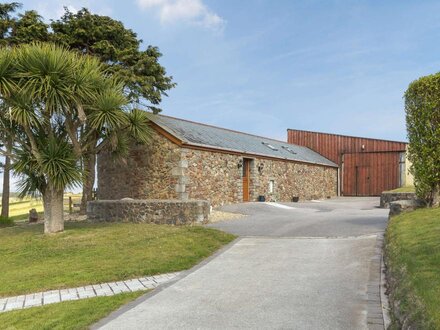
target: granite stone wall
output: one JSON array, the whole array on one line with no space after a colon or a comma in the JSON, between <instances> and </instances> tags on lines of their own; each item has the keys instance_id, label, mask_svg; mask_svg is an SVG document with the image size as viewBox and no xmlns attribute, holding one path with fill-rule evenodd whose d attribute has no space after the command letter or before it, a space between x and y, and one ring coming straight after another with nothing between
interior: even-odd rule
<instances>
[{"instance_id":1,"label":"granite stone wall","mask_svg":"<svg viewBox=\"0 0 440 330\"><path fill-rule=\"evenodd\" d=\"M98 156L98 199L119 199L127 197L137 199L177 199L181 200L196 199L208 200L213 207L243 201L243 190L242 169L237 165L244 157L239 155L180 147L156 132L148 145L135 145L130 152L130 156L125 163L116 161L108 154L103 153ZM273 160L256 157L248 157L250 161L250 201L256 201L261 194L269 201L291 201L293 197L297 197L301 200L325 198L337 196L337 169L318 165L279 160ZM273 181L273 192L269 188L270 181Z\"/></svg>"},{"instance_id":2,"label":"granite stone wall","mask_svg":"<svg viewBox=\"0 0 440 330\"><path fill-rule=\"evenodd\" d=\"M256 170L251 184L254 188L250 195L255 199L260 195L264 195L267 201L292 201L292 197L299 197L299 200L319 199L333 197L337 195L337 169L316 165L283 161L277 161L256 158L254 162ZM270 181L273 181L273 192L270 192ZM262 168L259 172L258 168Z\"/></svg>"},{"instance_id":3,"label":"granite stone wall","mask_svg":"<svg viewBox=\"0 0 440 330\"><path fill-rule=\"evenodd\" d=\"M250 158L250 201L257 201L259 195L264 195L267 201L280 201L285 202L292 201L292 197L297 197L301 200L317 199L337 196L337 169L317 165L298 163L287 161L256 158ZM199 150L193 150L187 149L182 155L186 161L188 166L186 173L189 180L186 186L186 190L190 198L201 199L208 199L213 206L241 202L243 198L242 169L237 166L244 156ZM273 183L273 193L268 190L271 179Z\"/></svg>"},{"instance_id":4,"label":"granite stone wall","mask_svg":"<svg viewBox=\"0 0 440 330\"><path fill-rule=\"evenodd\" d=\"M154 133L150 142L145 145L132 145L130 149L129 155L125 160L116 159L110 154L102 151L98 156L98 199L113 199L113 200L125 198L142 199L171 199L178 198L175 187L178 182L178 176L173 174L178 163L181 157L181 148L161 135Z\"/></svg>"},{"instance_id":5,"label":"granite stone wall","mask_svg":"<svg viewBox=\"0 0 440 330\"><path fill-rule=\"evenodd\" d=\"M411 192L383 192L380 197L380 207L385 208L389 208L390 204L391 203L395 201L406 200L411 200L416 201L417 197L415 193Z\"/></svg>"},{"instance_id":6,"label":"granite stone wall","mask_svg":"<svg viewBox=\"0 0 440 330\"><path fill-rule=\"evenodd\" d=\"M88 202L87 209L87 215L89 220L96 222L132 222L179 225L199 223L207 223L210 210L210 206L207 201L193 200L184 201L176 200L138 200L125 199L121 200L100 200Z\"/></svg>"}]
</instances>

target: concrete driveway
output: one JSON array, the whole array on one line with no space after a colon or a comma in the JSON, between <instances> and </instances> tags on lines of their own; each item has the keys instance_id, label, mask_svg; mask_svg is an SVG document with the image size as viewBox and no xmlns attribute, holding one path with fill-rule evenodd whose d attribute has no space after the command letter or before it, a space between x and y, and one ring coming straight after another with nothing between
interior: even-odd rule
<instances>
[{"instance_id":1,"label":"concrete driveway","mask_svg":"<svg viewBox=\"0 0 440 330\"><path fill-rule=\"evenodd\" d=\"M379 291L381 237L387 221L387 211L376 207L379 202L377 198L340 198L316 202L272 204L266 203L252 203L233 205L221 208L225 211L243 213L249 216L240 219L220 222L209 226L237 234L240 238L205 262L180 276L177 280L137 300L98 323L94 328L113 329L369 329L383 329Z\"/></svg>"}]
</instances>

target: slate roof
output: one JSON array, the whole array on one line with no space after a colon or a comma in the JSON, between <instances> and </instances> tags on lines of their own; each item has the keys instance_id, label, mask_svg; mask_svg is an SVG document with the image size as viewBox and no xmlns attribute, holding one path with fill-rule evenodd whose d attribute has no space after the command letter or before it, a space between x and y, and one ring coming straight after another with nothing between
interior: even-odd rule
<instances>
[{"instance_id":1,"label":"slate roof","mask_svg":"<svg viewBox=\"0 0 440 330\"><path fill-rule=\"evenodd\" d=\"M151 121L181 141L183 145L203 147L258 156L263 156L301 162L324 165L337 168L336 164L309 148L288 143L272 139L249 134L190 121L162 115L151 115Z\"/></svg>"}]
</instances>

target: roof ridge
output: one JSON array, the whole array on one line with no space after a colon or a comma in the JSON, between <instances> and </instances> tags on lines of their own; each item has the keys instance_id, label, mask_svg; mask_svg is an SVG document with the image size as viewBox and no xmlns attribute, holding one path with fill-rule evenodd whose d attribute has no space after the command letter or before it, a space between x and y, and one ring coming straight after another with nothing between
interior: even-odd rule
<instances>
[{"instance_id":1,"label":"roof ridge","mask_svg":"<svg viewBox=\"0 0 440 330\"><path fill-rule=\"evenodd\" d=\"M274 141L288 145L292 145L298 147L305 147L297 144L293 144L286 141L278 140L273 138L263 137L264 136L249 133L235 130L221 127L209 124L202 123L190 120L180 118L161 114L157 114L157 116L169 118L178 120L191 123L200 125L213 128L217 128L218 129L236 133L251 136L260 138L268 140Z\"/></svg>"}]
</instances>

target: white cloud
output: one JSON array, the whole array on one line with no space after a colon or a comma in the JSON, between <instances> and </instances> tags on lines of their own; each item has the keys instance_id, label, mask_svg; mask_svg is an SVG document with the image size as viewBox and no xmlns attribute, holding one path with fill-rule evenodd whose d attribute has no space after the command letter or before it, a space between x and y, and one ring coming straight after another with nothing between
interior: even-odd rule
<instances>
[{"instance_id":1,"label":"white cloud","mask_svg":"<svg viewBox=\"0 0 440 330\"><path fill-rule=\"evenodd\" d=\"M160 20L164 24L171 23L179 21L183 21L198 25L218 31L222 31L226 22L222 17L213 12L200 0L137 0L139 7L146 10L151 9L157 10Z\"/></svg>"}]
</instances>

